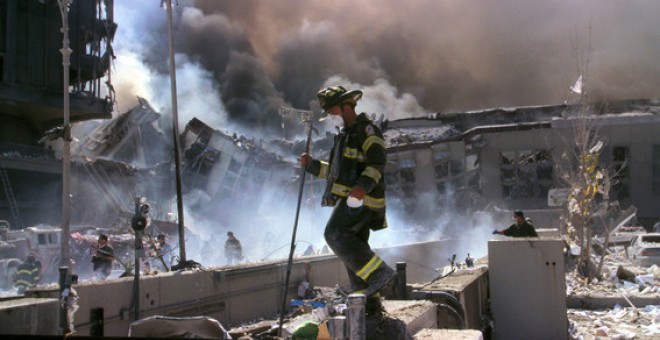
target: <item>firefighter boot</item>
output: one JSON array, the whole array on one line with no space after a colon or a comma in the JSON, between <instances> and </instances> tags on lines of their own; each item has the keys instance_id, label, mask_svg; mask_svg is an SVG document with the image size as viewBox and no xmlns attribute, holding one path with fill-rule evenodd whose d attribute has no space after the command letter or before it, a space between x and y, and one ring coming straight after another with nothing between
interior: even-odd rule
<instances>
[{"instance_id":1,"label":"firefighter boot","mask_svg":"<svg viewBox=\"0 0 660 340\"><path fill-rule=\"evenodd\" d=\"M368 277L367 282L369 286L366 290L365 295L370 296L381 291L389 286L389 285L397 275L395 271L384 263Z\"/></svg>"},{"instance_id":2,"label":"firefighter boot","mask_svg":"<svg viewBox=\"0 0 660 340\"><path fill-rule=\"evenodd\" d=\"M380 294L377 293L368 297L367 297L365 305L365 310L367 318L378 318L382 317L385 310L381 301Z\"/></svg>"}]
</instances>

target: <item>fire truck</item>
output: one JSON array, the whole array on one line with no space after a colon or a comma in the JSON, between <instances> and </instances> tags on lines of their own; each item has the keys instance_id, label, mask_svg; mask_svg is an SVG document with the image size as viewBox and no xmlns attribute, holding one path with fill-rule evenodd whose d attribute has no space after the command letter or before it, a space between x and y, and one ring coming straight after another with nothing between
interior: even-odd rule
<instances>
[{"instance_id":1,"label":"fire truck","mask_svg":"<svg viewBox=\"0 0 660 340\"><path fill-rule=\"evenodd\" d=\"M42 226L29 227L21 230L11 230L9 223L4 220L0 220L0 289L7 290L13 287L16 269L22 262L26 260L28 254L33 253L38 261L42 263L41 278L40 282L55 282L57 279L61 253L60 245L62 232L61 228Z\"/></svg>"}]
</instances>

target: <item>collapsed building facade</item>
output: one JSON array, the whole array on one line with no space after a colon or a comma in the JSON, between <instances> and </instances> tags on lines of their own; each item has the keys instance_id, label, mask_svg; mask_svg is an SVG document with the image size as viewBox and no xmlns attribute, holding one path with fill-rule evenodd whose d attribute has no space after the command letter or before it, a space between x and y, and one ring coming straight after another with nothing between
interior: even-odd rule
<instances>
[{"instance_id":1,"label":"collapsed building facade","mask_svg":"<svg viewBox=\"0 0 660 340\"><path fill-rule=\"evenodd\" d=\"M39 223L56 223L61 220L61 188L62 164L55 156L56 151L41 143L48 131L63 124L63 85L61 17L58 1L20 1L12 0L0 2L0 129L0 173L4 190L0 196L0 214L12 222L12 227L18 228ZM110 62L112 58L112 41L117 27L113 19L113 0L76 1L71 4L68 19L71 52L70 65L70 122L79 122L92 119L110 119L113 105L112 90L107 91L110 95L102 94L103 81L110 71ZM47 139L61 137L61 129L55 129Z\"/></svg>"},{"instance_id":2,"label":"collapsed building facade","mask_svg":"<svg viewBox=\"0 0 660 340\"><path fill-rule=\"evenodd\" d=\"M556 202L552 198L553 191L568 187L561 179L561 172L575 167L575 127L590 123L593 130L604 145L600 155L600 167L608 170L612 178L608 194L610 201L616 201L621 210L633 205L638 208L638 218L651 224L658 215L657 207L660 203L660 135L656 134L660 126L660 103L656 100L631 100L611 103L601 108L586 120L579 114L586 109L582 105L569 106L565 105L488 110L455 114L434 114L427 118L405 119L387 122L386 134L390 163L388 168L391 196L402 198L407 210L414 212L421 204L418 200L424 192L437 199L436 207L460 208L468 212L485 209L513 210L518 209L558 209L566 199L566 194ZM543 227L560 227L556 224Z\"/></svg>"}]
</instances>

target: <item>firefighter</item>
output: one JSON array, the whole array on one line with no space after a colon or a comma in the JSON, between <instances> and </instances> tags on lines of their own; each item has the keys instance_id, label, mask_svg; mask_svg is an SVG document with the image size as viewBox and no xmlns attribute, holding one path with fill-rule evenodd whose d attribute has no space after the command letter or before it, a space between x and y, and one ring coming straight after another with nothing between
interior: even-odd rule
<instances>
[{"instance_id":1,"label":"firefighter","mask_svg":"<svg viewBox=\"0 0 660 340\"><path fill-rule=\"evenodd\" d=\"M161 268L159 267L164 267L163 270L169 270L171 263L171 257L172 247L167 243L166 238L164 234L159 234L156 241L155 248L155 257L159 260L154 262L156 267Z\"/></svg>"},{"instance_id":2,"label":"firefighter","mask_svg":"<svg viewBox=\"0 0 660 340\"><path fill-rule=\"evenodd\" d=\"M241 262L244 259L243 254L242 246L240 242L234 235L233 231L227 231L227 239L225 245L225 255L227 259L227 264L230 265Z\"/></svg>"},{"instance_id":3,"label":"firefighter","mask_svg":"<svg viewBox=\"0 0 660 340\"><path fill-rule=\"evenodd\" d=\"M111 274L112 270L112 266L115 258L113 249L108 243L108 237L104 234L100 234L98 238L98 247L96 253L92 256L93 269L95 273L96 279L105 279Z\"/></svg>"},{"instance_id":4,"label":"firefighter","mask_svg":"<svg viewBox=\"0 0 660 340\"><path fill-rule=\"evenodd\" d=\"M26 261L19 265L16 272L15 282L15 286L19 294L23 294L25 290L32 287L36 285L40 278L41 266L42 268L41 262L36 260L35 255L31 253L27 257Z\"/></svg>"},{"instance_id":5,"label":"firefighter","mask_svg":"<svg viewBox=\"0 0 660 340\"><path fill-rule=\"evenodd\" d=\"M535 228L531 223L531 219L527 220L524 215L524 211L516 210L513 216L516 221L517 222L513 224L506 229L502 230L494 230L492 234L496 234L514 237L539 237L535 230Z\"/></svg>"},{"instance_id":6,"label":"firefighter","mask_svg":"<svg viewBox=\"0 0 660 340\"><path fill-rule=\"evenodd\" d=\"M384 171L387 159L385 145L382 132L364 113L357 114L355 108L363 93L359 90L347 91L343 86L332 86L317 92L320 105L323 110L323 119L331 119L338 131L329 161L321 161L306 153L302 154L299 159L301 166L306 167L307 171L316 176L329 179L322 205L333 206L334 209L326 225L324 234L327 244L342 261L347 269L353 292L366 294L367 298L367 315L382 314L379 292L388 286L396 276L396 272L372 251L368 243L370 230L379 230L387 227L385 216L385 192Z\"/></svg>"}]
</instances>

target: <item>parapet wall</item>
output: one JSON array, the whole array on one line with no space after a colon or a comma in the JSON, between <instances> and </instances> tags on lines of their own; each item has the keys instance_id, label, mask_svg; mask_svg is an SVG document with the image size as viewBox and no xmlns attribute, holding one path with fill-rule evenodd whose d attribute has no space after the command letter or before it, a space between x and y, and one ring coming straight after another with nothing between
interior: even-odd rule
<instances>
[{"instance_id":1,"label":"parapet wall","mask_svg":"<svg viewBox=\"0 0 660 340\"><path fill-rule=\"evenodd\" d=\"M139 289L140 318L156 315L181 316L205 315L214 318L227 327L264 317L275 317L282 306L283 296L283 285L287 272L287 260L273 262L191 271L181 271L141 277ZM79 296L80 307L75 316L76 331L81 335L127 336L130 322L134 321L133 290L133 277L82 283L75 286ZM394 268L396 262L407 262L407 282L422 282L434 277L436 268L446 265L454 246L451 241L432 241L379 249L375 251ZM346 269L335 255L317 255L294 259L290 275L287 298L296 298L298 284L308 276L312 286L349 286ZM29 292L32 297L56 299L59 291L52 289ZM2 328L0 334L10 334L14 333ZM13 314L8 312L6 316L8 325ZM58 318L57 313L51 313L52 318Z\"/></svg>"}]
</instances>

